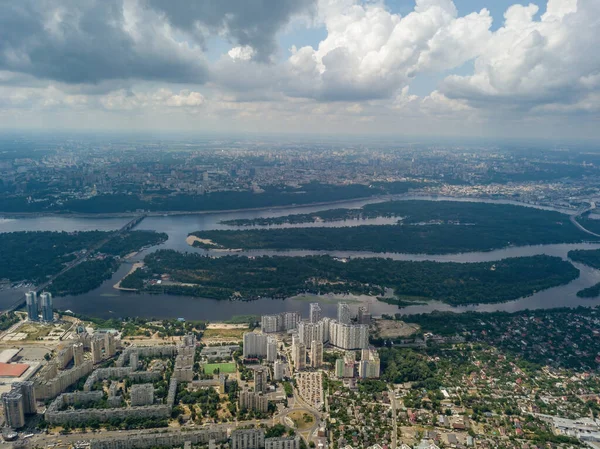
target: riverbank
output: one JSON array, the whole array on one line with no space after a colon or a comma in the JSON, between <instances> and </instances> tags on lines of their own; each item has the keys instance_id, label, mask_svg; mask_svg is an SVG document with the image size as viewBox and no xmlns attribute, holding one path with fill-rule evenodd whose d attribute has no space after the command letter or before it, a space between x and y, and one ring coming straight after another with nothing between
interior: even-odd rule
<instances>
[{"instance_id":1,"label":"riverbank","mask_svg":"<svg viewBox=\"0 0 600 449\"><path fill-rule=\"evenodd\" d=\"M113 285L113 288L121 291L130 292L135 292L139 291L137 289L121 287L121 282L128 276L134 272L139 268L141 268L145 266L144 262L135 262L132 266L128 273L120 279L117 283Z\"/></svg>"},{"instance_id":2,"label":"riverbank","mask_svg":"<svg viewBox=\"0 0 600 449\"><path fill-rule=\"evenodd\" d=\"M501 198L485 196L460 197L442 196L426 192L413 191L408 193L385 195L376 195L339 200L301 204L294 204L253 208L223 209L215 209L199 211L153 211L143 212L147 217L192 216L197 215L226 214L248 212L275 211L292 208L297 209L337 205L355 201L378 202L416 198L428 199L434 201L478 201L494 203L518 205L547 210L554 210L569 215L577 214L576 210L556 206L523 202L509 198ZM17 219L24 218L55 217L93 219L129 218L139 216L140 212L99 213L55 212L6 212L0 211L0 218L12 218Z\"/></svg>"},{"instance_id":3,"label":"riverbank","mask_svg":"<svg viewBox=\"0 0 600 449\"><path fill-rule=\"evenodd\" d=\"M293 299L279 300L261 299L249 302L235 301L219 301L199 297L173 296L161 294L134 293L115 289L114 285L126 276L131 268L131 263L124 263L111 278L100 287L83 295L55 298L56 308L103 318L127 317L162 318L184 318L188 320L205 320L226 321L237 315L259 315L291 311L300 311L307 314L308 304L306 299ZM581 276L567 285L548 289L508 303L453 307L436 301L421 305L413 305L405 308L383 303L374 298L360 298L368 304L373 315L404 313L427 313L437 310L446 310L459 313L465 311L504 311L511 312L527 309L548 309L560 307L593 306L600 304L600 298L586 299L576 297L577 291L600 282L600 271L575 264L581 271ZM218 211L212 213L188 214L177 217L156 215L147 217L136 229L165 231L169 234L169 240L159 245L140 252L132 258L133 262L141 261L145 256L160 248L220 257L229 253L192 247L185 241L190 232L214 229L226 229L217 222L224 220L295 214L323 210L329 206L302 205L296 207L266 208L261 211L250 211L246 209L233 213ZM240 253L252 257L271 255L301 256L326 254L340 258L390 258L396 260L450 262L464 263L494 261L510 258L543 254L561 257L566 261L568 251L578 249L600 249L600 243L564 244L524 246L513 246L488 252L465 252L442 255L438 254L378 253L350 251L291 251L251 250ZM110 219L100 220L96 214L89 218L68 218L63 214L52 218L0 221L0 232L50 230L70 232L99 229L104 230L113 230L121 228L127 219ZM547 206L494 199L457 198L405 194L395 196L399 199L421 199L435 201L457 201L503 203L547 209ZM336 317L336 305L330 295L311 297L316 303L321 301L325 316ZM339 207L354 208L388 198L368 198L352 201L343 201ZM14 301L15 291L0 291L0 308L7 309ZM573 211L561 209L563 213L573 214Z\"/></svg>"}]
</instances>

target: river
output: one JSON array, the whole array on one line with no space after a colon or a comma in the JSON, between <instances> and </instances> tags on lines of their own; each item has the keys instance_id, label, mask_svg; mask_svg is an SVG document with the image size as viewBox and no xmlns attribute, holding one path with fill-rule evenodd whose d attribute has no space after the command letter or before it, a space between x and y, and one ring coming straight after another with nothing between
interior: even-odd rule
<instances>
[{"instance_id":1,"label":"river","mask_svg":"<svg viewBox=\"0 0 600 449\"><path fill-rule=\"evenodd\" d=\"M96 289L84 295L55 298L55 306L60 309L103 318L134 316L153 318L176 318L214 320L224 320L236 315L257 315L287 311L299 311L306 315L309 301L320 302L325 316L336 316L336 301L347 300L353 308L366 303L374 315L401 313L425 313L435 310L468 311L515 311L529 309L600 305L600 298L590 299L578 298L575 293L600 281L600 271L575 263L581 273L580 277L567 285L552 288L518 300L504 303L454 307L434 301L425 304L399 308L366 296L307 296L282 300L263 299L249 302L233 302L181 296L155 295L121 292L112 287L129 271L131 262L122 265L112 278ZM143 259L146 254L159 248L206 253L206 250L191 247L184 241L188 234L193 231L217 229L235 229L219 223L224 220L275 217L293 214L307 213L334 208L359 208L368 203L384 201L389 198L374 198L338 203L334 205L302 206L273 209L146 217L135 229L164 231L170 236L167 242L139 253L132 261ZM397 260L431 260L443 262L478 262L544 254L566 258L570 249L600 249L600 244L582 243L517 247L511 247L494 251L439 255L380 253L337 251L328 252L324 251L246 251L241 254L254 255L283 254L297 256L316 254L328 254L339 257L387 257ZM43 230L56 231L117 230L131 218L87 218L51 216L13 219L0 219L0 232L31 230ZM390 217L365 220L348 220L344 222L322 223L318 226L354 226L362 224L386 224L396 221ZM513 201L446 198L405 195L398 199L415 199L437 201L455 200L509 204L522 204ZM21 292L13 290L0 291L0 308L7 308ZM274 227L290 227L298 225L278 225ZM546 209L552 208L537 206L531 206Z\"/></svg>"}]
</instances>

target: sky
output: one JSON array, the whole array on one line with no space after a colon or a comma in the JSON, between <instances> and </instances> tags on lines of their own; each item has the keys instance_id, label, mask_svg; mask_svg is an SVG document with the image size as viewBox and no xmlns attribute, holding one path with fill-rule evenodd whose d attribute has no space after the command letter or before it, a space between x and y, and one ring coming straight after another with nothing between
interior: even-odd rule
<instances>
[{"instance_id":1,"label":"sky","mask_svg":"<svg viewBox=\"0 0 600 449\"><path fill-rule=\"evenodd\" d=\"M144 131L334 135L571 139L600 141L600 0L541 0L520 4L510 0L15 0L0 0L0 130Z\"/></svg>"}]
</instances>

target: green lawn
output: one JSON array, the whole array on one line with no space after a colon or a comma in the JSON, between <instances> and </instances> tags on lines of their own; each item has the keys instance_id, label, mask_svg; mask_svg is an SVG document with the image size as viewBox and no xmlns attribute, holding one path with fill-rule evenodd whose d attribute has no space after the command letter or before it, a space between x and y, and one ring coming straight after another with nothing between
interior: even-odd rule
<instances>
[{"instance_id":1,"label":"green lawn","mask_svg":"<svg viewBox=\"0 0 600 449\"><path fill-rule=\"evenodd\" d=\"M204 372L208 374L212 374L217 367L220 371L220 373L236 373L236 367L235 363L208 363L203 365Z\"/></svg>"}]
</instances>

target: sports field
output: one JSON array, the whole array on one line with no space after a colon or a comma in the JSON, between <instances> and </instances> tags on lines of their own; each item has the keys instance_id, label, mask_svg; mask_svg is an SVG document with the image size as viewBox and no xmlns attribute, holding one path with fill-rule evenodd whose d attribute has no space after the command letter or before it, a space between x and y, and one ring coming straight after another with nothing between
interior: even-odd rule
<instances>
[{"instance_id":1,"label":"sports field","mask_svg":"<svg viewBox=\"0 0 600 449\"><path fill-rule=\"evenodd\" d=\"M208 363L202 365L203 369L206 374L212 374L217 367L221 371L219 372L225 374L228 373L236 373L236 367L235 363Z\"/></svg>"}]
</instances>

